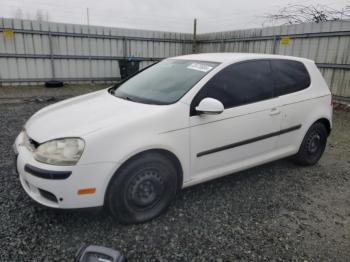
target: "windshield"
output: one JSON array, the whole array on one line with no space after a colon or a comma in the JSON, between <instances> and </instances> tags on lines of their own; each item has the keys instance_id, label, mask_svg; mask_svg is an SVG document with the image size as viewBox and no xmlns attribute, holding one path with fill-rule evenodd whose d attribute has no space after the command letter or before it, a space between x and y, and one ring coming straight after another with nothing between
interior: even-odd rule
<instances>
[{"instance_id":1,"label":"windshield","mask_svg":"<svg viewBox=\"0 0 350 262\"><path fill-rule=\"evenodd\" d=\"M170 104L175 102L181 98L185 94L201 79L214 68L219 64L217 63L188 60L168 59L160 62L141 72L120 85L114 92L115 96L137 102L153 104Z\"/></svg>"}]
</instances>

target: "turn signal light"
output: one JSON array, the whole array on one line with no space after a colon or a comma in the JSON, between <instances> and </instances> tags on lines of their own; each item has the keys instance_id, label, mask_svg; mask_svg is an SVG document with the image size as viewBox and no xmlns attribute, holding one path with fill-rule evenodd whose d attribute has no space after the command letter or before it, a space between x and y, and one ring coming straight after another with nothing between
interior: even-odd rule
<instances>
[{"instance_id":1,"label":"turn signal light","mask_svg":"<svg viewBox=\"0 0 350 262\"><path fill-rule=\"evenodd\" d=\"M96 188L82 188L84 189L79 189L78 191L78 195L90 194L94 194L96 192Z\"/></svg>"}]
</instances>

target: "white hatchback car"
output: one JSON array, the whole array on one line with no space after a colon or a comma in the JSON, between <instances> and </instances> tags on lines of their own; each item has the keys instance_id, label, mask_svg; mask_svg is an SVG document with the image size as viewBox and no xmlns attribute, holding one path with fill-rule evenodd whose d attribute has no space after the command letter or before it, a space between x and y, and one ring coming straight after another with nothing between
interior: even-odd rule
<instances>
[{"instance_id":1,"label":"white hatchback car","mask_svg":"<svg viewBox=\"0 0 350 262\"><path fill-rule=\"evenodd\" d=\"M17 154L17 168L23 189L37 202L50 207L67 209L108 206L112 214L122 223L135 223L152 219L165 210L179 189L292 155L302 165L314 165L323 154L332 125L332 110L330 90L313 61L295 57L258 54L230 53L198 54L166 59L142 71L120 84L104 90L69 99L47 107L39 111L30 118L16 140L14 147Z\"/></svg>"}]
</instances>

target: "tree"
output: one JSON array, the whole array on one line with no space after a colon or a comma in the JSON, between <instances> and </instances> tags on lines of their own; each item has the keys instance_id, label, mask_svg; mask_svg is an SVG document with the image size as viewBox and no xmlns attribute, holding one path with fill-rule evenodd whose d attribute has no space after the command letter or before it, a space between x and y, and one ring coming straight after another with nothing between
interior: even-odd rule
<instances>
[{"instance_id":1,"label":"tree","mask_svg":"<svg viewBox=\"0 0 350 262\"><path fill-rule=\"evenodd\" d=\"M18 7L14 12L13 17L17 19L22 19L24 18L24 14L21 8Z\"/></svg>"},{"instance_id":2,"label":"tree","mask_svg":"<svg viewBox=\"0 0 350 262\"><path fill-rule=\"evenodd\" d=\"M346 6L340 10L335 9L328 6L318 4L314 5L290 4L273 14L269 14L265 16L267 23L278 24L295 24L307 22L311 22L320 23L328 21L333 21L345 19L350 18L350 6Z\"/></svg>"},{"instance_id":3,"label":"tree","mask_svg":"<svg viewBox=\"0 0 350 262\"><path fill-rule=\"evenodd\" d=\"M39 9L36 12L35 16L35 20L40 21L49 21L49 15L48 11L44 12L43 10Z\"/></svg>"}]
</instances>

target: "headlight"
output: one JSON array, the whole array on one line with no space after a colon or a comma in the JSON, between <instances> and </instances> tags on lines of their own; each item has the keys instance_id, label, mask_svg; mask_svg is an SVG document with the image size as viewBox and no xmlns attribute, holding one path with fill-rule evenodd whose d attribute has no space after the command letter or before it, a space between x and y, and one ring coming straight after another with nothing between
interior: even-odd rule
<instances>
[{"instance_id":1,"label":"headlight","mask_svg":"<svg viewBox=\"0 0 350 262\"><path fill-rule=\"evenodd\" d=\"M34 152L34 157L37 161L48 164L57 165L75 165L80 158L83 152L85 144L84 140L77 138L63 138L49 141L38 146Z\"/></svg>"}]
</instances>

